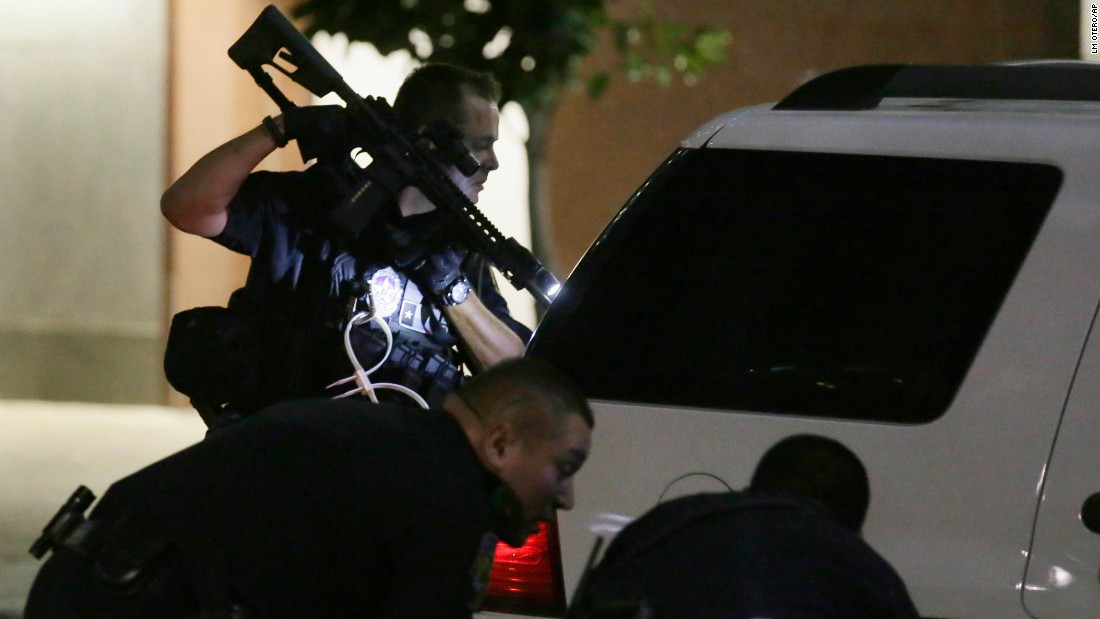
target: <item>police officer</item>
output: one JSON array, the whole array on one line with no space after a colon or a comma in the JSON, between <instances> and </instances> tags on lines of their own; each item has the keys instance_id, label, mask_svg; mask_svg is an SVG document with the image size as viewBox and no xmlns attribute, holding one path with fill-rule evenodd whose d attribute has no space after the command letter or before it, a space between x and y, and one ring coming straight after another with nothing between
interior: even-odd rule
<instances>
[{"instance_id":1,"label":"police officer","mask_svg":"<svg viewBox=\"0 0 1100 619\"><path fill-rule=\"evenodd\" d=\"M211 239L252 259L246 285L232 295L227 312L206 308L177 315L173 322L165 363L170 382L194 401L209 424L286 399L336 395L356 386L351 380L331 389L328 385L352 376L353 364L345 349L344 336L355 307L371 307L375 320L358 320L348 333L357 360L365 369L385 359L371 380L406 386L436 405L463 380L463 363L474 372L522 354L531 331L511 317L485 262L449 237L436 207L415 186L402 189L358 238L351 240L330 224L326 214L345 200L361 171L347 155L356 142L340 106L297 107L264 123L204 155L161 196L162 214L179 230ZM500 86L491 76L444 64L428 64L409 74L395 98L393 109L408 128L418 132L443 119L459 130L462 142L481 166L471 177L448 165L447 175L475 203L490 172L499 168L493 146L498 136ZM267 155L290 140L297 140L302 151L317 155L317 162L301 172L252 171Z\"/></svg>"},{"instance_id":2,"label":"police officer","mask_svg":"<svg viewBox=\"0 0 1100 619\"><path fill-rule=\"evenodd\" d=\"M660 504L620 531L597 568L586 579L588 585L576 595L569 616L590 619L634 618L813 619L917 619L918 615L899 575L859 535L869 502L869 487L865 469L855 454L837 441L817 435L796 435L780 441L764 455L747 490L742 492L708 493L683 497Z\"/></svg>"},{"instance_id":3,"label":"police officer","mask_svg":"<svg viewBox=\"0 0 1100 619\"><path fill-rule=\"evenodd\" d=\"M54 551L35 579L25 610L25 619L226 617L280 618L417 617L469 617L484 591L497 538L517 547L558 509L573 507L573 477L589 454L592 411L571 382L545 363L529 358L505 361L477 375L448 397L440 410L346 400L315 400L281 404L225 427L199 443L114 483L85 522L51 542Z\"/></svg>"}]
</instances>

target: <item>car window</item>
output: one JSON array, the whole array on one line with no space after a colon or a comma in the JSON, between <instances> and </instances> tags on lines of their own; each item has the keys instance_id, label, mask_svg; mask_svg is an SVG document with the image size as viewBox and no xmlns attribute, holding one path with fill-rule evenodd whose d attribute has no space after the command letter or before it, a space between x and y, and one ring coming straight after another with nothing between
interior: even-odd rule
<instances>
[{"instance_id":1,"label":"car window","mask_svg":"<svg viewBox=\"0 0 1100 619\"><path fill-rule=\"evenodd\" d=\"M675 153L621 212L585 256L539 326L528 352L551 361L575 377L591 398L657 404L912 423L932 421L948 408L1052 203L1061 182L1061 171L1049 165L1001 162L767 151L687 149Z\"/></svg>"}]
</instances>

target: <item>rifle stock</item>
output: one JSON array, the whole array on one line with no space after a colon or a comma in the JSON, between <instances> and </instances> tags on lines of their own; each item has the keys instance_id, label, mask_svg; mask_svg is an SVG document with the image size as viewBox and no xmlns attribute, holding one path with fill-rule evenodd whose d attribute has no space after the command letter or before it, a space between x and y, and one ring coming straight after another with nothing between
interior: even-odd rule
<instances>
[{"instance_id":1,"label":"rifle stock","mask_svg":"<svg viewBox=\"0 0 1100 619\"><path fill-rule=\"evenodd\" d=\"M377 195L379 184L385 191L393 191L401 185L414 185L447 216L467 248L482 253L518 289L527 289L541 304L548 305L557 294L561 284L531 253L513 238L505 238L447 176L435 155L425 146L423 137L404 126L384 98L358 95L275 6L269 5L241 37L229 49L229 56L240 67L246 70L283 110L294 107L293 103L280 91L264 68L269 65L320 98L333 92L344 102L358 135L368 136L360 146L374 159L354 195ZM353 199L342 215L346 230L356 236L373 215L357 215L346 210L358 208Z\"/></svg>"}]
</instances>

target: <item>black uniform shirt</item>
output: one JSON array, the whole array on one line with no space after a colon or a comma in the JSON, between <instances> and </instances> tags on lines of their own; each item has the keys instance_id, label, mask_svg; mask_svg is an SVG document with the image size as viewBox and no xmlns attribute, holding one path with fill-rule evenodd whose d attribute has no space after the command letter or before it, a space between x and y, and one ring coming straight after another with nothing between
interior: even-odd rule
<instances>
[{"instance_id":1,"label":"black uniform shirt","mask_svg":"<svg viewBox=\"0 0 1100 619\"><path fill-rule=\"evenodd\" d=\"M456 337L442 315L438 303L427 299L407 275L395 268L378 239L378 226L371 224L349 250L325 220L325 212L342 201L351 188L349 177L331 165L315 165L302 172L253 172L230 202L225 230L213 240L252 259L245 287L233 294L229 307L250 315L265 317L264 336L275 345L265 351L260 398L244 408L254 408L285 399L335 395L354 386L325 391L323 386L351 375L352 367L345 354L340 321L345 319L349 285L358 280L369 280L378 315L386 319L394 337L394 348L387 363L371 380L400 383L421 393L434 405L462 379L452 347ZM465 273L483 304L525 342L532 336L528 328L512 318L484 260L469 260ZM378 334L371 337L359 331L352 337L363 367L371 367L383 354L384 340L371 322L358 328Z\"/></svg>"},{"instance_id":2,"label":"black uniform shirt","mask_svg":"<svg viewBox=\"0 0 1100 619\"><path fill-rule=\"evenodd\" d=\"M611 544L599 566L591 574L585 596L592 609L591 617L632 616L612 613L612 609L646 600L656 619L676 618L707 619L747 619L766 616L771 619L916 619L918 615L898 574L859 535L829 520L819 509L795 497L733 492L689 496L662 503L623 529Z\"/></svg>"},{"instance_id":3,"label":"black uniform shirt","mask_svg":"<svg viewBox=\"0 0 1100 619\"><path fill-rule=\"evenodd\" d=\"M125 546L149 539L166 539L180 550L173 557L209 607L228 600L262 618L467 617L476 592L471 572L493 523L490 497L502 483L480 465L457 421L444 412L347 401L309 401L280 405L234 424L198 443L113 484L89 517L100 525L108 545ZM57 584L73 580L72 574L52 574L47 561L27 609L45 604L68 609L73 617L95 617L94 608L118 602L95 594L83 600L65 597L80 588Z\"/></svg>"}]
</instances>

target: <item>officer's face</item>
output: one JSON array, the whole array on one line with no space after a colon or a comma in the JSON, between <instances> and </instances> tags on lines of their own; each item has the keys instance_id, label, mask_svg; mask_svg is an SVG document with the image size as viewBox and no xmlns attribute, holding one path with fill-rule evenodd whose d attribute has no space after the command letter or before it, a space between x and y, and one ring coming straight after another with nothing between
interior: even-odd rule
<instances>
[{"instance_id":1,"label":"officer's face","mask_svg":"<svg viewBox=\"0 0 1100 619\"><path fill-rule=\"evenodd\" d=\"M529 527L528 534L538 531L538 522L552 518L555 509L570 509L574 506L573 478L588 456L591 440L591 430L580 415L570 415L562 422L558 432L549 437L532 436L518 439L507 462L500 472L501 477L511 488L522 504Z\"/></svg>"},{"instance_id":2,"label":"officer's face","mask_svg":"<svg viewBox=\"0 0 1100 619\"><path fill-rule=\"evenodd\" d=\"M495 144L498 138L499 120L499 112L496 104L482 97L467 92L463 99L464 121L457 127L462 134L464 143L471 154L479 163L481 167L470 177L465 176L456 166L448 166L446 170L449 178L471 202L476 204L490 172L500 167L495 152ZM410 186L403 189L399 195L398 205L403 216L408 216L430 212L436 208L416 186Z\"/></svg>"},{"instance_id":3,"label":"officer's face","mask_svg":"<svg viewBox=\"0 0 1100 619\"><path fill-rule=\"evenodd\" d=\"M454 167L450 169L452 179L455 183L472 202L476 203L490 172L500 167L495 153L494 146L498 138L499 122L499 112L496 104L482 97L467 93L464 98L465 120L458 128L463 133L463 141L475 159L481 164L481 168L471 177L466 177Z\"/></svg>"}]
</instances>

